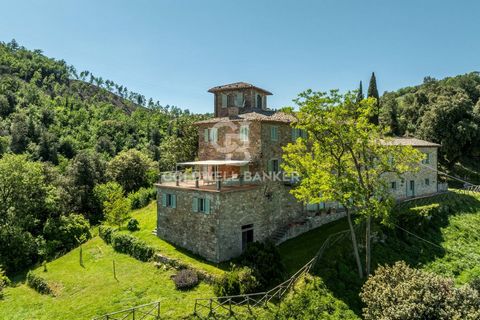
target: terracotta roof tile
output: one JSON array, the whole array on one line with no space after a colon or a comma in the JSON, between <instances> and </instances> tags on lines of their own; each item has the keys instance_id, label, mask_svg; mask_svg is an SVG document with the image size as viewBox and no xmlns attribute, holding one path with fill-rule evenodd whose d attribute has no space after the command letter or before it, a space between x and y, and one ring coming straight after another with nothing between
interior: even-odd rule
<instances>
[{"instance_id":1,"label":"terracotta roof tile","mask_svg":"<svg viewBox=\"0 0 480 320\"><path fill-rule=\"evenodd\" d=\"M208 90L208 92L214 93L215 92L227 90L244 89L248 89L252 88L262 92L266 94L267 95L272 95L272 93L264 89L260 88L248 83L242 82L235 82L237 83L233 83L214 87Z\"/></svg>"},{"instance_id":2,"label":"terracotta roof tile","mask_svg":"<svg viewBox=\"0 0 480 320\"><path fill-rule=\"evenodd\" d=\"M279 122L288 123L295 122L296 118L292 115L283 112L269 111L254 111L256 112L251 112L228 117L222 117L214 118L197 122L195 124L202 124L222 122L233 121L251 121L274 122Z\"/></svg>"},{"instance_id":3,"label":"terracotta roof tile","mask_svg":"<svg viewBox=\"0 0 480 320\"><path fill-rule=\"evenodd\" d=\"M424 147L441 147L441 145L439 144L427 141L409 137L395 137L385 143L388 145L401 145L405 146Z\"/></svg>"}]
</instances>

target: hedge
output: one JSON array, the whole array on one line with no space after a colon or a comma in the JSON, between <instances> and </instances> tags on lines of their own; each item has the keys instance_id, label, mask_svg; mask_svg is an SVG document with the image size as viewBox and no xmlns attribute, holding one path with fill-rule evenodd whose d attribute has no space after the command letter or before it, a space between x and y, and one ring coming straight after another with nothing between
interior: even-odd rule
<instances>
[{"instance_id":1,"label":"hedge","mask_svg":"<svg viewBox=\"0 0 480 320\"><path fill-rule=\"evenodd\" d=\"M37 275L30 271L29 270L26 277L27 285L36 291L42 294L53 294L53 293L51 289L45 279Z\"/></svg>"},{"instance_id":2,"label":"hedge","mask_svg":"<svg viewBox=\"0 0 480 320\"><path fill-rule=\"evenodd\" d=\"M113 228L106 226L101 226L99 229L99 235L107 244L111 244L115 251L127 254L138 260L143 261L149 261L153 256L155 252L155 249L144 242L140 240L133 236L115 231Z\"/></svg>"}]
</instances>

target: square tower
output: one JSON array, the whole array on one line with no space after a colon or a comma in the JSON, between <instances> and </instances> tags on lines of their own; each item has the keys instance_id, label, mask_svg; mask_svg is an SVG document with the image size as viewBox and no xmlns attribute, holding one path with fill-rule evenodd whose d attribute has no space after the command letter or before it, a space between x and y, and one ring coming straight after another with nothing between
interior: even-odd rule
<instances>
[{"instance_id":1,"label":"square tower","mask_svg":"<svg viewBox=\"0 0 480 320\"><path fill-rule=\"evenodd\" d=\"M238 82L236 83L213 87L207 91L214 94L214 111L215 117L223 117L261 110L267 110L267 96L273 93L245 82Z\"/></svg>"}]
</instances>

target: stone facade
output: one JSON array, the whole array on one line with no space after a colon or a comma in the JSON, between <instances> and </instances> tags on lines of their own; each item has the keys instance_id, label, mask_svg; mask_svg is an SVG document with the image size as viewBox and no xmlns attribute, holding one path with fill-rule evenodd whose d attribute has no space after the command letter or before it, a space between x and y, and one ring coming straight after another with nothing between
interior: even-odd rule
<instances>
[{"instance_id":1,"label":"stone facade","mask_svg":"<svg viewBox=\"0 0 480 320\"><path fill-rule=\"evenodd\" d=\"M253 233L253 241L262 241L269 237L288 222L295 221L303 216L303 206L297 202L289 192L289 187L277 182L271 182L245 189L230 191L200 191L185 190L180 187L169 187L158 185L158 204L157 235L166 240L183 247L211 261L219 262L227 260L239 255L242 251L242 226L251 226ZM195 198L208 198L210 202L210 211L206 213L194 211L193 204ZM171 194L176 196L176 208L164 207L161 201L163 193Z\"/></svg>"},{"instance_id":2,"label":"stone facade","mask_svg":"<svg viewBox=\"0 0 480 320\"><path fill-rule=\"evenodd\" d=\"M432 194L442 190L438 190L437 172L436 171L438 163L438 147L415 147L420 151L425 154L426 158L422 163L417 172L404 174L400 177L393 174L389 174L385 175L385 180L395 198L400 199L425 195Z\"/></svg>"},{"instance_id":3,"label":"stone facade","mask_svg":"<svg viewBox=\"0 0 480 320\"><path fill-rule=\"evenodd\" d=\"M157 232L158 236L205 258L217 262L228 260L241 254L246 242L259 241L272 238L279 243L327 223L340 218L344 215L337 203L308 204L305 206L297 201L290 193L291 187L283 182L276 181L250 182L242 182L238 185L223 180L224 188L218 188L219 184L217 180L215 185L200 185L197 180L194 185L183 186L177 183L157 184L158 195ZM266 96L269 92L245 83L237 83L209 89L215 96L215 118L198 122L199 138L199 161L204 163L214 160L222 165L203 165L201 177L213 177L212 172L221 173L223 177L243 176L243 172L260 173L280 170L283 147L293 140L299 132L291 128L291 123L296 120L290 115L266 110ZM437 192L437 153L438 145L415 139L395 138L395 144L412 145L429 156L418 172L406 174L400 177L389 174L385 175L385 179L397 199L430 194ZM255 108L254 102L259 96L263 97L261 108ZM237 105L241 99L232 98L225 100L225 96L232 97L242 97L241 106ZM234 165L232 160L241 160L241 164Z\"/></svg>"}]
</instances>

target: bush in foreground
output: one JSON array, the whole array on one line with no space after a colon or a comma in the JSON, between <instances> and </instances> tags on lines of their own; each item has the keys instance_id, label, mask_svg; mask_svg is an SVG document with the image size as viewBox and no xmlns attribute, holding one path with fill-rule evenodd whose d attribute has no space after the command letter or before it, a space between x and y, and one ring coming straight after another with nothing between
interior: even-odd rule
<instances>
[{"instance_id":1,"label":"bush in foreground","mask_svg":"<svg viewBox=\"0 0 480 320\"><path fill-rule=\"evenodd\" d=\"M52 291L45 279L37 275L30 271L31 272L28 272L26 277L27 285L36 291L42 294L52 294Z\"/></svg>"},{"instance_id":2,"label":"bush in foreground","mask_svg":"<svg viewBox=\"0 0 480 320\"><path fill-rule=\"evenodd\" d=\"M412 319L480 319L480 297L479 292L467 286L457 288L451 279L444 278L431 273L409 267L405 262L401 261L392 266L381 266L376 270L374 275L369 278L362 288L361 297L366 306L363 310L365 320L374 319Z\"/></svg>"},{"instance_id":3,"label":"bush in foreground","mask_svg":"<svg viewBox=\"0 0 480 320\"><path fill-rule=\"evenodd\" d=\"M228 296L244 294L252 293L258 290L259 284L257 280L254 275L254 271L248 267L237 268L239 267L233 267L231 271L224 273L222 277L215 282L214 287L214 291L215 295L220 296Z\"/></svg>"},{"instance_id":4,"label":"bush in foreground","mask_svg":"<svg viewBox=\"0 0 480 320\"><path fill-rule=\"evenodd\" d=\"M129 220L127 224L127 229L132 232L140 229L139 227L139 223L137 219L133 218Z\"/></svg>"},{"instance_id":5,"label":"bush in foreground","mask_svg":"<svg viewBox=\"0 0 480 320\"><path fill-rule=\"evenodd\" d=\"M199 282L198 275L196 271L191 269L181 269L173 278L174 284L175 282L176 289L181 290L188 290L194 288Z\"/></svg>"},{"instance_id":6,"label":"bush in foreground","mask_svg":"<svg viewBox=\"0 0 480 320\"><path fill-rule=\"evenodd\" d=\"M285 273L285 267L282 261L282 258L276 246L270 242L255 242L248 245L246 249L238 259L239 265L246 266L252 269L255 277L259 284L261 289L265 289L278 284L283 281Z\"/></svg>"},{"instance_id":7,"label":"bush in foreground","mask_svg":"<svg viewBox=\"0 0 480 320\"><path fill-rule=\"evenodd\" d=\"M0 299L2 299L4 295L3 293L3 289L10 285L10 281L6 275L5 274L4 270L0 267Z\"/></svg>"},{"instance_id":8,"label":"bush in foreground","mask_svg":"<svg viewBox=\"0 0 480 320\"><path fill-rule=\"evenodd\" d=\"M355 320L360 319L348 307L344 302L335 298L328 290L319 277L306 276L296 284L293 291L284 299L279 308L275 310L269 318L273 318L279 320L312 320L316 319L329 320Z\"/></svg>"}]
</instances>

